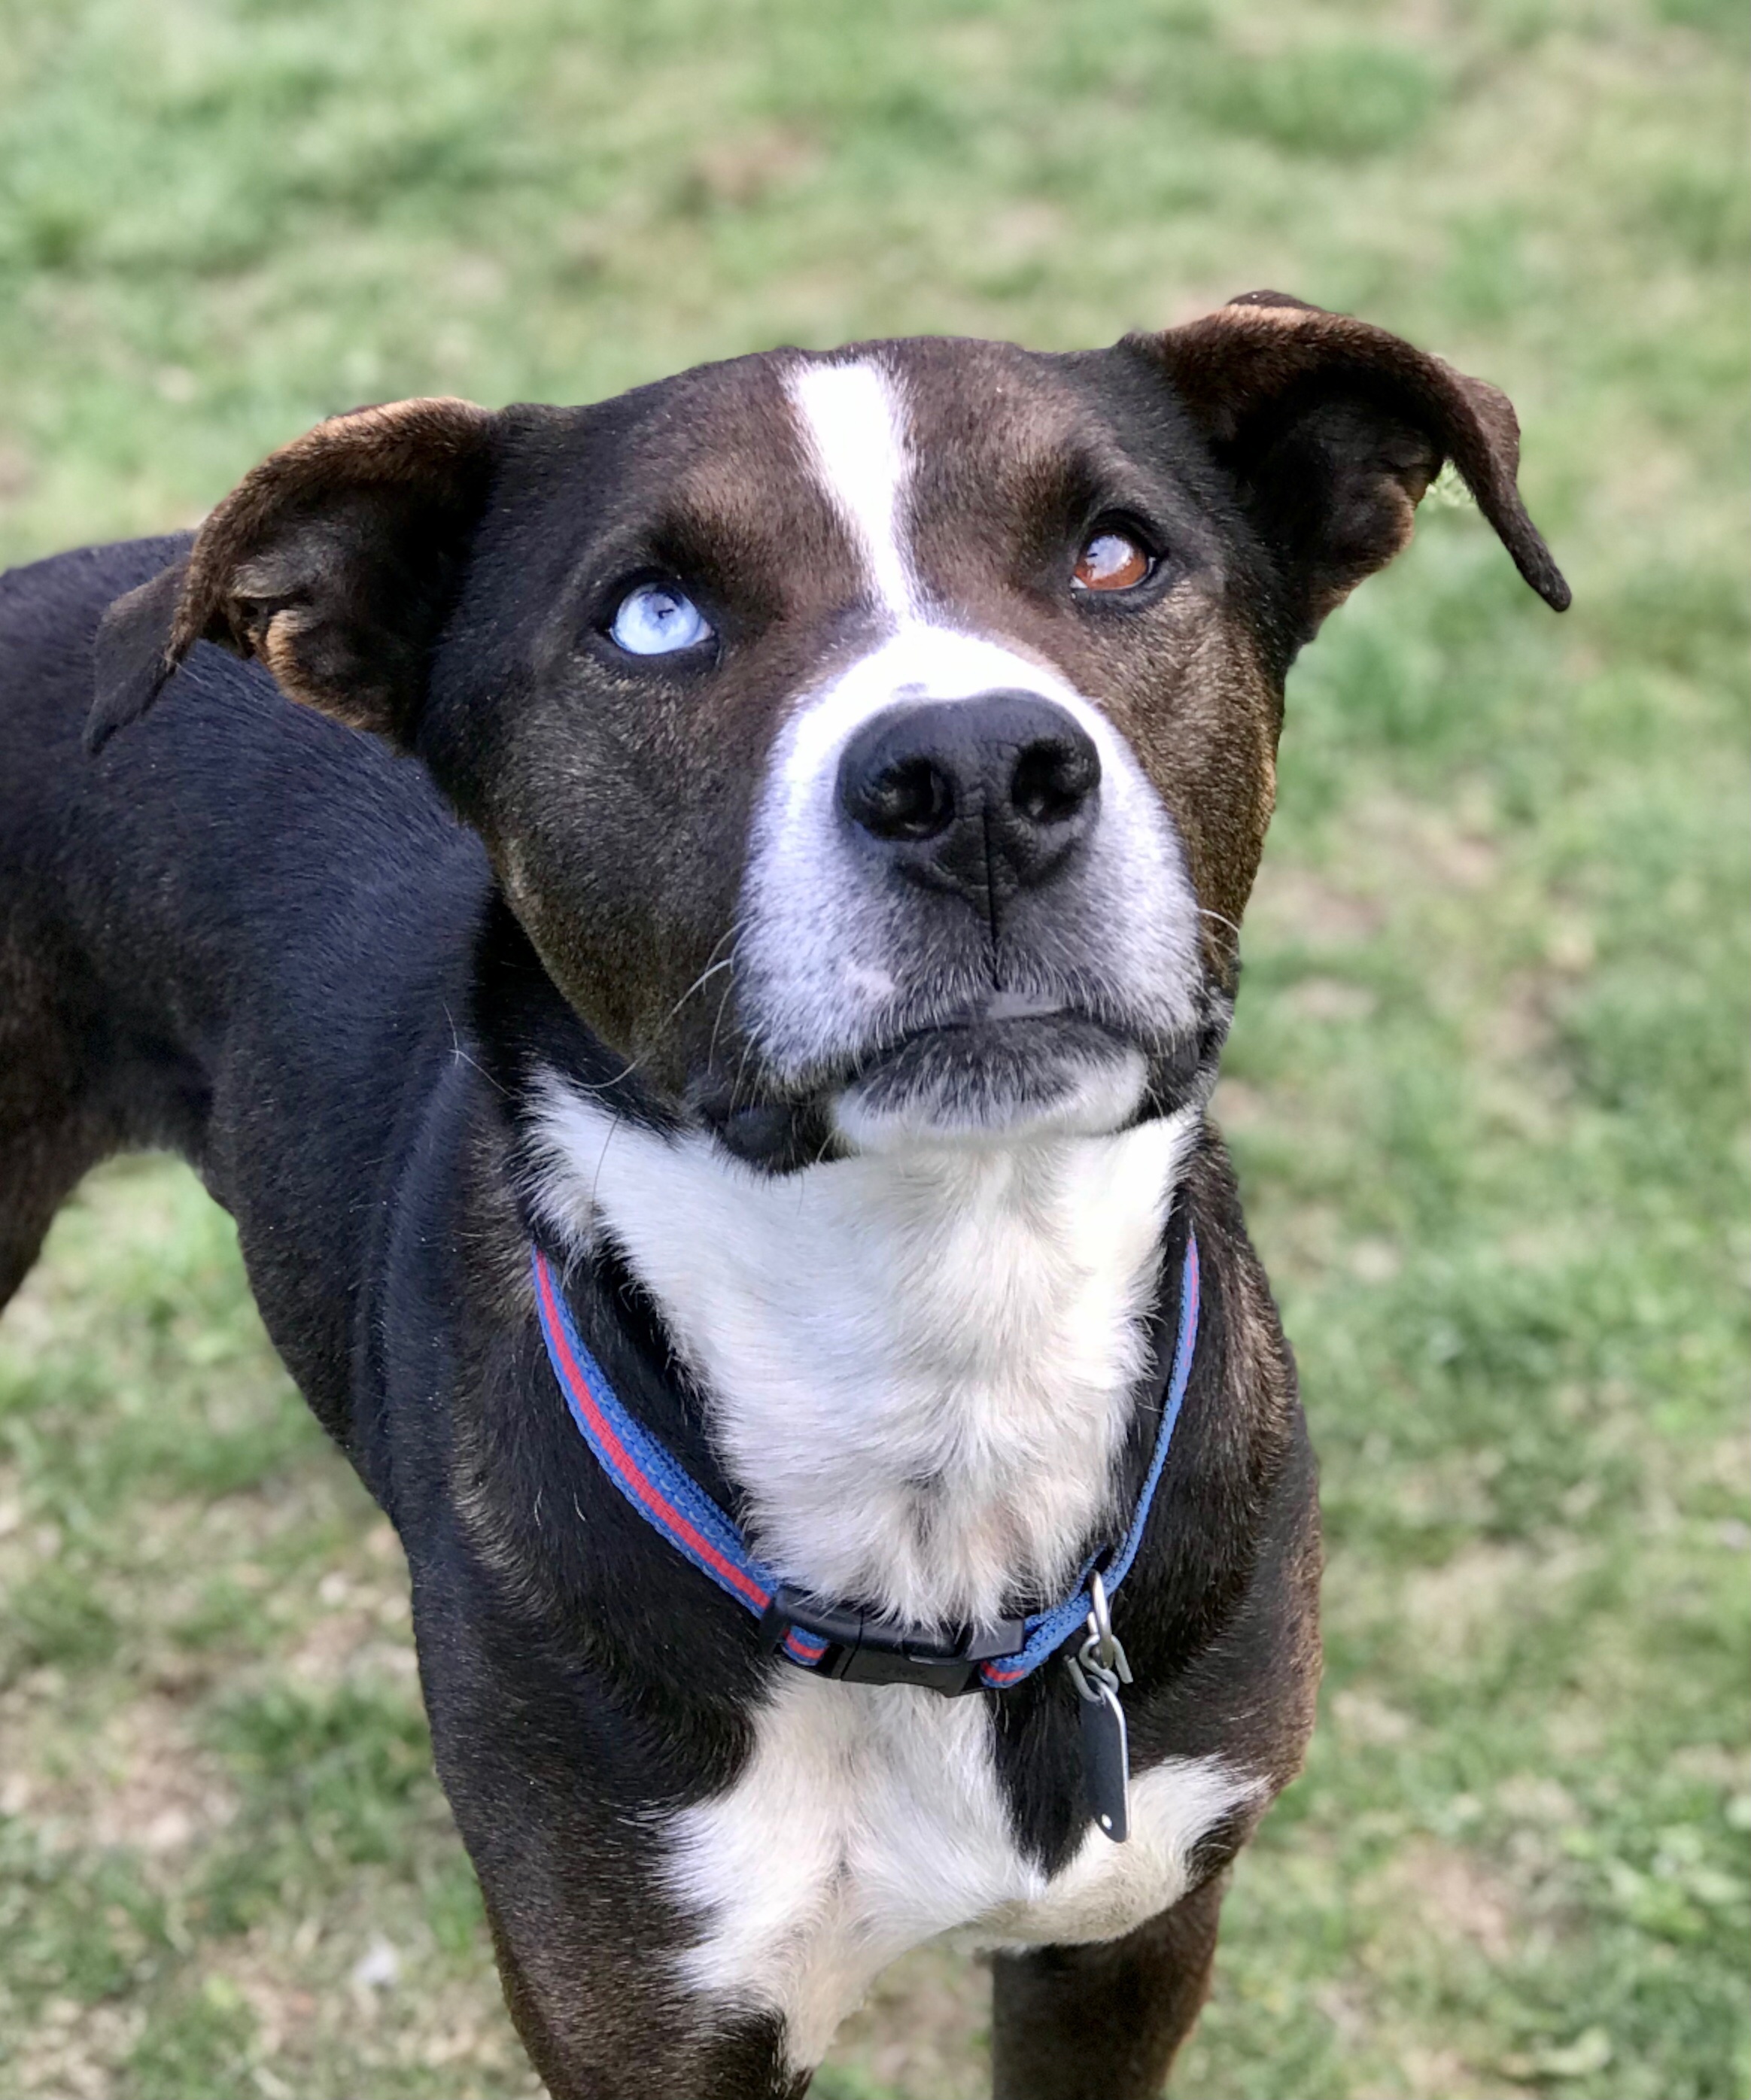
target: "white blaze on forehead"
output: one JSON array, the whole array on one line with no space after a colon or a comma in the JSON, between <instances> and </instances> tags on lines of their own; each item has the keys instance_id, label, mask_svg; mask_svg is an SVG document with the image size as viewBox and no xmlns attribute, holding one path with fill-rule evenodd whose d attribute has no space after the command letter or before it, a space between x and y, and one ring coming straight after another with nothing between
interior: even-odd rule
<instances>
[{"instance_id":1,"label":"white blaze on forehead","mask_svg":"<svg viewBox=\"0 0 1751 2100\"><path fill-rule=\"evenodd\" d=\"M911 465L904 399L894 376L871 363L799 364L787 376L786 387L807 440L818 479L851 536L878 599L897 615L911 611L915 595L898 534L899 510Z\"/></svg>"}]
</instances>

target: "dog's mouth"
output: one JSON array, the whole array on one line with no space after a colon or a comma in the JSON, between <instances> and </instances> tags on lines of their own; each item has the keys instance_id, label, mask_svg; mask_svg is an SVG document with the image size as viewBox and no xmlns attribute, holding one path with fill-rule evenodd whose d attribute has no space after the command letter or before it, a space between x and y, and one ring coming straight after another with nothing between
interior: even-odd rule
<instances>
[{"instance_id":1,"label":"dog's mouth","mask_svg":"<svg viewBox=\"0 0 1751 2100\"><path fill-rule=\"evenodd\" d=\"M694 1104L728 1149L752 1164L778 1172L849 1154L886 1153L917 1144L988 1144L1055 1135L1104 1136L1151 1115L1172 1112L1208 1088L1227 1013L1169 1043L1153 1042L1075 1005L1034 995L998 991L975 1009L948 1015L880 1037L794 1085L750 1088L744 1072L739 1086L698 1089Z\"/></svg>"},{"instance_id":2,"label":"dog's mouth","mask_svg":"<svg viewBox=\"0 0 1751 2100\"><path fill-rule=\"evenodd\" d=\"M908 1031L862 1057L831 1100L831 1120L840 1136L858 1150L884 1149L895 1143L925 1139L1007 1138L1050 1129L1093 1133L1119 1128L1136 1114L1147 1081L1147 1060L1140 1048L1092 1017L1067 1007L1049 1007L1000 995L981 1012Z\"/></svg>"}]
</instances>

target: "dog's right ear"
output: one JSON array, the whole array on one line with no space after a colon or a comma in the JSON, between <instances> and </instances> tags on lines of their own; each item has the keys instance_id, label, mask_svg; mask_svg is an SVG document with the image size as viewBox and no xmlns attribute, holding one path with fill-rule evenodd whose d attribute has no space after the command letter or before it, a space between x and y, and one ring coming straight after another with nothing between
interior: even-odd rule
<instances>
[{"instance_id":1,"label":"dog's right ear","mask_svg":"<svg viewBox=\"0 0 1751 2100\"><path fill-rule=\"evenodd\" d=\"M86 730L86 748L95 753L116 730L143 715L197 640L210 640L243 657L259 656L289 696L349 724L407 743L424 690L427 661L446 615L496 465L501 418L461 399L430 398L361 410L325 421L258 466L205 521L187 558L112 604L95 639L94 706Z\"/></svg>"},{"instance_id":2,"label":"dog's right ear","mask_svg":"<svg viewBox=\"0 0 1751 2100\"><path fill-rule=\"evenodd\" d=\"M1234 479L1242 502L1282 567L1295 644L1306 641L1353 587L1392 558L1409 539L1415 508L1445 461L1452 461L1528 585L1556 611L1569 605L1571 592L1518 494L1519 426L1506 396L1382 329L1271 291L1243 294L1211 315L1158 335L1127 337L1125 344L1161 371Z\"/></svg>"}]
</instances>

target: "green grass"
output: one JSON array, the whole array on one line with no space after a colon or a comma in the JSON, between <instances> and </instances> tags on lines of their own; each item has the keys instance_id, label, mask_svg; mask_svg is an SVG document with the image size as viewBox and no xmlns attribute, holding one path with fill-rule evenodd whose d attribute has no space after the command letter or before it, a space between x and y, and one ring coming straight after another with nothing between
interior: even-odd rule
<instances>
[{"instance_id":1,"label":"green grass","mask_svg":"<svg viewBox=\"0 0 1751 2100\"><path fill-rule=\"evenodd\" d=\"M1178 2084L1205 2100L1453 2100L1533 2092L1579 2100L1722 2100L1745 2092L1751 1776L1746 1750L1745 677L1744 15L1733 0L1459 0L1442 7L1145 0L1118 15L1035 0L668 0L266 5L266 0L0 0L0 556L190 521L268 448L332 408L417 391L576 400L747 347L920 330L1094 343L1267 284L1386 322L1508 387L1523 414L1527 495L1577 590L1561 622L1531 600L1473 512L1432 498L1412 553L1334 620L1292 680L1278 820L1246 939L1247 977L1220 1106L1298 1353L1325 1471L1329 1672L1312 1762L1237 1873L1215 1992ZM93 1180L0 1333L0 2091L140 2100L514 2094L532 2089L497 2002L476 1895L426 1763L395 1543L298 1405L250 1310L228 1228L179 1169L135 1162ZM947 2100L981 2089L979 1979L928 1954L885 1983L819 2086L838 2100Z\"/></svg>"}]
</instances>

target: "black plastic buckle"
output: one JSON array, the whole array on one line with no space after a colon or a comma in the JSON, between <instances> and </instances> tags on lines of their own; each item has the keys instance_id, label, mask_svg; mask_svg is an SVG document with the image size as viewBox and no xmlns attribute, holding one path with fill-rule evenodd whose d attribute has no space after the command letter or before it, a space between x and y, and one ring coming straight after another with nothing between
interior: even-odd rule
<instances>
[{"instance_id":1,"label":"black plastic buckle","mask_svg":"<svg viewBox=\"0 0 1751 2100\"><path fill-rule=\"evenodd\" d=\"M778 1650L792 1627L828 1643L821 1660L810 1666L819 1675L850 1683L915 1684L950 1696L980 1690L980 1664L1017 1653L1025 1643L1025 1621L1017 1618L968 1629L954 1646L858 1611L821 1605L789 1586L780 1586L763 1614L761 1628L762 1644L769 1651Z\"/></svg>"}]
</instances>

